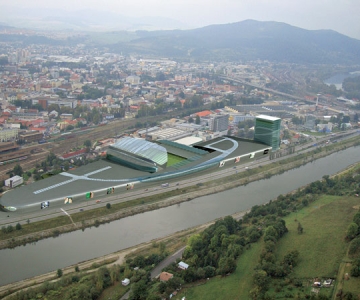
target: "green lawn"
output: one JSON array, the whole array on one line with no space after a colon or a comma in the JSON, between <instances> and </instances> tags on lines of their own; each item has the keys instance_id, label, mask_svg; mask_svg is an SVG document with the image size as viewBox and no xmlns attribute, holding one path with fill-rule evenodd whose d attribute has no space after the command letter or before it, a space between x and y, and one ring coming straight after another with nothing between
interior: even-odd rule
<instances>
[{"instance_id":1,"label":"green lawn","mask_svg":"<svg viewBox=\"0 0 360 300\"><path fill-rule=\"evenodd\" d=\"M252 287L252 275L254 271L253 269L259 258L262 247L262 243L258 242L259 243L252 244L251 248L243 253L238 260L237 264L237 268L235 272L229 276L225 277L216 277L212 278L204 284L190 288L184 288L174 299L180 299L186 295L186 299L199 300L205 299L208 300L229 299L236 300L245 300L250 299L249 292Z\"/></svg>"},{"instance_id":2,"label":"green lawn","mask_svg":"<svg viewBox=\"0 0 360 300\"><path fill-rule=\"evenodd\" d=\"M185 160L185 158L172 154L168 153L168 158L167 167L171 166L180 162L184 160Z\"/></svg>"},{"instance_id":3,"label":"green lawn","mask_svg":"<svg viewBox=\"0 0 360 300\"><path fill-rule=\"evenodd\" d=\"M299 278L326 277L336 277L340 261L345 257L348 245L344 240L347 228L357 210L352 207L360 201L354 197L323 196L323 197L297 213L294 213L285 218L286 224L289 231L277 244L276 256L280 259L288 252L295 249L299 251L300 255L300 261L298 265L294 270L293 276ZM298 234L297 231L298 222L300 222L304 230L304 234Z\"/></svg>"}]
</instances>

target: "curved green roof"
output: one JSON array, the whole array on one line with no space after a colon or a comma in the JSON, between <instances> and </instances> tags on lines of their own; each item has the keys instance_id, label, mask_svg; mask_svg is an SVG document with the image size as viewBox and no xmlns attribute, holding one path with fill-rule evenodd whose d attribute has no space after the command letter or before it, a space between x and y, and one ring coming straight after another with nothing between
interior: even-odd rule
<instances>
[{"instance_id":1,"label":"curved green roof","mask_svg":"<svg viewBox=\"0 0 360 300\"><path fill-rule=\"evenodd\" d=\"M165 147L159 145L145 140L137 138L126 137L115 143L112 147L117 148L124 151L149 159L160 165L163 165L167 163L168 159L167 151Z\"/></svg>"}]
</instances>

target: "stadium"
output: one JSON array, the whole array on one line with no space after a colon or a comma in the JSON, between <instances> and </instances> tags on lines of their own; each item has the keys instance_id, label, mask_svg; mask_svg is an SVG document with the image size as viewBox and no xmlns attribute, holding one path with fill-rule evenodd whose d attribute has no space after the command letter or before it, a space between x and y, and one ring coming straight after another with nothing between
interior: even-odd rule
<instances>
[{"instance_id":1,"label":"stadium","mask_svg":"<svg viewBox=\"0 0 360 300\"><path fill-rule=\"evenodd\" d=\"M94 197L103 197L110 193L121 194L130 189L146 187L152 185L161 184L187 176L201 176L202 171L210 172L220 167L231 167L254 160L270 153L272 146L260 141L247 140L229 136L223 136L212 140L199 142L189 145L173 141L161 140L153 142L138 138L126 137L119 140L108 149L106 158L68 172L64 172L28 185L18 187L2 195L0 199L0 209L4 211L13 211L20 212L24 210L35 210L43 208L45 202L49 206L67 204L86 201L90 201ZM273 139L269 139L273 145Z\"/></svg>"}]
</instances>

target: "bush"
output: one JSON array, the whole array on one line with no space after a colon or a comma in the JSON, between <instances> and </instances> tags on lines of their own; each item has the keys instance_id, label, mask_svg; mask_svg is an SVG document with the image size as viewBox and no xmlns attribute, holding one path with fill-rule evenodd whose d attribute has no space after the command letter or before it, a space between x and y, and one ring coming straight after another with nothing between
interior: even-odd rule
<instances>
[{"instance_id":1,"label":"bush","mask_svg":"<svg viewBox=\"0 0 360 300\"><path fill-rule=\"evenodd\" d=\"M109 203L107 203L106 206L107 209L110 209L111 208L111 204Z\"/></svg>"},{"instance_id":2,"label":"bush","mask_svg":"<svg viewBox=\"0 0 360 300\"><path fill-rule=\"evenodd\" d=\"M8 225L7 228L7 232L10 233L14 230L14 227L12 225Z\"/></svg>"},{"instance_id":3,"label":"bush","mask_svg":"<svg viewBox=\"0 0 360 300\"><path fill-rule=\"evenodd\" d=\"M64 272L60 269L57 270L57 275L59 278L62 277L63 273Z\"/></svg>"},{"instance_id":4,"label":"bush","mask_svg":"<svg viewBox=\"0 0 360 300\"><path fill-rule=\"evenodd\" d=\"M360 237L358 237L354 239L350 242L349 249L349 255L355 257L353 256L358 256L360 253Z\"/></svg>"},{"instance_id":5,"label":"bush","mask_svg":"<svg viewBox=\"0 0 360 300\"><path fill-rule=\"evenodd\" d=\"M360 277L360 259L357 259L353 264L351 271L351 276L356 277Z\"/></svg>"},{"instance_id":6,"label":"bush","mask_svg":"<svg viewBox=\"0 0 360 300\"><path fill-rule=\"evenodd\" d=\"M21 230L22 228L21 224L19 223L17 223L15 227L16 230Z\"/></svg>"}]
</instances>

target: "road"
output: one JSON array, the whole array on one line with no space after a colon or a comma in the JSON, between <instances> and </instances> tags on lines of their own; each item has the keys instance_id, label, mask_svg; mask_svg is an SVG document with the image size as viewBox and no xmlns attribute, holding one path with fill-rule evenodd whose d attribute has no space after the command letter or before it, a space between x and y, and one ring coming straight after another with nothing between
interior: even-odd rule
<instances>
[{"instance_id":1,"label":"road","mask_svg":"<svg viewBox=\"0 0 360 300\"><path fill-rule=\"evenodd\" d=\"M181 258L186 246L184 246L178 250L173 254L170 256L169 256L159 263L151 272L151 279L155 279L162 271L163 269L169 265L174 262L179 258ZM130 295L130 291L129 291L121 297L120 300L124 300L128 299L129 295Z\"/></svg>"},{"instance_id":2,"label":"road","mask_svg":"<svg viewBox=\"0 0 360 300\"><path fill-rule=\"evenodd\" d=\"M169 180L169 186L165 188L160 187L161 182L144 185L135 186L134 190L124 192L126 193L115 194L101 199L102 203L96 203L96 200L80 202L66 207L66 211L70 214L79 213L79 210L87 210L97 208L102 206L106 203L114 204L128 201L140 198L146 196L152 196L167 191L179 189L196 185L209 181L214 180L214 175L217 178L222 178L234 174L247 171L247 169L261 165L265 165L286 158L311 151L315 148L311 146L315 143L313 142L298 146L297 147L297 152L293 154L271 160L267 156L258 160L233 167L227 167L219 168L215 171L206 173L202 173L198 175L194 174L194 177L188 177ZM64 205L60 203L57 205L53 205L49 208L42 210L35 211L21 215L17 215L10 213L0 213L0 226L6 226L10 225L14 226L18 223L25 224L28 219L34 222L48 219L64 215L63 211L60 210ZM360 134L357 130L353 130L331 136L325 136L316 140L317 147L319 147L331 138L334 140L340 141L344 138L349 138L342 136L350 134L350 137Z\"/></svg>"}]
</instances>

